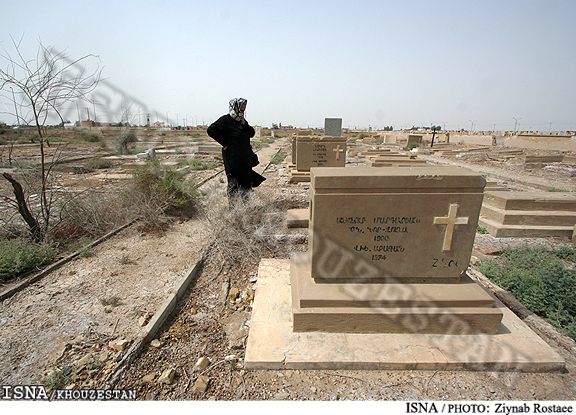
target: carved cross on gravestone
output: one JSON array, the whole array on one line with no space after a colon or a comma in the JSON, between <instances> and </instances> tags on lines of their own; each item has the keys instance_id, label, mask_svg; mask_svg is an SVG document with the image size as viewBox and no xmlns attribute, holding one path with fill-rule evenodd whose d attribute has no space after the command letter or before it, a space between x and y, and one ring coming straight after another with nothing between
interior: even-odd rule
<instances>
[{"instance_id":1,"label":"carved cross on gravestone","mask_svg":"<svg viewBox=\"0 0 576 415\"><path fill-rule=\"evenodd\" d=\"M340 151L341 152L345 151L344 150L340 148L340 145L336 145L338 146L334 149L333 150L336 154L336 160L339 160Z\"/></svg>"},{"instance_id":2,"label":"carved cross on gravestone","mask_svg":"<svg viewBox=\"0 0 576 415\"><path fill-rule=\"evenodd\" d=\"M448 215L447 217L434 217L433 225L438 225L445 224L446 228L444 236L443 247L442 251L450 251L451 249L452 239L455 225L468 224L469 218L467 217L457 217L458 204L450 204Z\"/></svg>"}]
</instances>

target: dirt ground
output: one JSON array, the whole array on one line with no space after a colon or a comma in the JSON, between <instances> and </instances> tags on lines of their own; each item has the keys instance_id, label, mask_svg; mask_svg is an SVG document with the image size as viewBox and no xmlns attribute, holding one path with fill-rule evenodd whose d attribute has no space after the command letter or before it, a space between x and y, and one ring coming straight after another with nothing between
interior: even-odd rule
<instances>
[{"instance_id":1,"label":"dirt ground","mask_svg":"<svg viewBox=\"0 0 576 415\"><path fill-rule=\"evenodd\" d=\"M117 389L135 389L139 400L492 400L574 400L576 396L576 355L571 343L555 331L538 332L539 326L532 327L566 360L566 373L470 372L462 371L245 370L242 363L257 275L258 259L241 269L213 263L205 265L153 342L148 343L113 387ZM132 226L94 248L91 256L74 260L41 280L2 302L0 307L0 352L4 364L0 366L0 384L34 384L49 374L63 371L69 375L69 388L99 388L115 369L127 349L143 330L143 326L177 283L200 259L210 243L205 223L199 218L175 222L164 232L152 235ZM517 160L497 161L484 155L471 155L449 160L426 154L432 162L457 163L478 170L514 190L532 189L526 182L557 189L576 190L573 168L559 163L550 168L527 172ZM276 202L279 215L289 208L307 207L307 184L289 184L286 164L268 165L270 158L280 149L289 154L290 142L283 138L259 153L266 181L255 191ZM499 239L477 233L474 255L480 260L496 255L504 246L528 243L564 244L571 241L560 238L515 238ZM293 235L267 256L283 259L307 249L307 229L288 230L284 220L278 224L277 235ZM174 378L163 384L161 375L168 369L174 369ZM209 366L197 366L200 358L208 358ZM349 157L350 164L362 164L361 158ZM526 149L527 154L552 153ZM224 186L221 175L213 180Z\"/></svg>"}]
</instances>

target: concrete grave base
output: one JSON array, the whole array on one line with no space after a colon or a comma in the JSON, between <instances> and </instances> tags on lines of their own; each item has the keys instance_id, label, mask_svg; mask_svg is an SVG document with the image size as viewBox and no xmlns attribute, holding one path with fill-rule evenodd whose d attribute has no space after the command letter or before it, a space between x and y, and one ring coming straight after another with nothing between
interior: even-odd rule
<instances>
[{"instance_id":1,"label":"concrete grave base","mask_svg":"<svg viewBox=\"0 0 576 415\"><path fill-rule=\"evenodd\" d=\"M290 269L292 296L292 329L296 332L310 332L315 331L349 333L406 333L449 334L456 332L462 335L485 334L497 334L501 325L502 311L494 305L494 300L482 287L465 274L458 283L404 283L397 281L390 281L380 284L344 283L318 283L311 279L309 253L297 253L290 260Z\"/></svg>"},{"instance_id":2,"label":"concrete grave base","mask_svg":"<svg viewBox=\"0 0 576 415\"><path fill-rule=\"evenodd\" d=\"M310 182L310 172L302 172L295 170L291 170L289 173L289 183Z\"/></svg>"},{"instance_id":3,"label":"concrete grave base","mask_svg":"<svg viewBox=\"0 0 576 415\"><path fill-rule=\"evenodd\" d=\"M287 212L287 228L307 228L309 225L310 209L306 208L300 209L289 209Z\"/></svg>"},{"instance_id":4,"label":"concrete grave base","mask_svg":"<svg viewBox=\"0 0 576 415\"><path fill-rule=\"evenodd\" d=\"M576 219L576 197L570 193L544 192L540 191L524 192L498 192L490 191L486 188L484 200L480 214L479 225L487 229L490 234L495 237L571 237Z\"/></svg>"},{"instance_id":5,"label":"concrete grave base","mask_svg":"<svg viewBox=\"0 0 576 415\"><path fill-rule=\"evenodd\" d=\"M533 332L519 318L495 298L496 306L504 313L499 333L495 335L390 334L368 334L316 332L294 333L292 327L292 307L289 260L263 259L260 264L250 330L245 357L245 369L253 369L368 370L482 370L540 372L562 371L566 364L557 353Z\"/></svg>"}]
</instances>

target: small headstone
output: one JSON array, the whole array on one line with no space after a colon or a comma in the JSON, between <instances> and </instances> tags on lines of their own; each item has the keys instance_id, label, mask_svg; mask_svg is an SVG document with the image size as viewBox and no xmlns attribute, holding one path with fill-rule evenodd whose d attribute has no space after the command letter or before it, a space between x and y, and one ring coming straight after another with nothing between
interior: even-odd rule
<instances>
[{"instance_id":1,"label":"small headstone","mask_svg":"<svg viewBox=\"0 0 576 415\"><path fill-rule=\"evenodd\" d=\"M495 334L500 328L502 311L494 307L494 299L466 275L471 255L486 182L481 175L462 168L448 166L373 168L368 167L346 168L311 168L309 252L294 255L291 260L291 279L293 310L293 331L298 332L319 331L357 333L394 333L463 334L482 333ZM455 317L459 323L455 325L449 315Z\"/></svg>"},{"instance_id":2,"label":"small headstone","mask_svg":"<svg viewBox=\"0 0 576 415\"><path fill-rule=\"evenodd\" d=\"M339 137L342 135L342 119L340 118L325 118L325 124L324 135L328 136Z\"/></svg>"},{"instance_id":3,"label":"small headstone","mask_svg":"<svg viewBox=\"0 0 576 415\"><path fill-rule=\"evenodd\" d=\"M344 167L346 160L346 139L343 137L298 137L296 144L297 157L296 160L296 169L300 172L309 172L311 167Z\"/></svg>"},{"instance_id":4,"label":"small headstone","mask_svg":"<svg viewBox=\"0 0 576 415\"><path fill-rule=\"evenodd\" d=\"M408 139L407 144L408 146L413 143L420 144L420 145L422 144L423 136L421 135L408 135Z\"/></svg>"}]
</instances>

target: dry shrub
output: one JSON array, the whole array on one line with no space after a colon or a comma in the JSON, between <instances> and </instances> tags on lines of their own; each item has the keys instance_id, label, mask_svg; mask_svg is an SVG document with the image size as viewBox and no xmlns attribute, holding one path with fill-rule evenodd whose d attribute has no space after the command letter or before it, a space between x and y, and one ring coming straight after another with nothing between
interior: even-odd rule
<instances>
[{"instance_id":1,"label":"dry shrub","mask_svg":"<svg viewBox=\"0 0 576 415\"><path fill-rule=\"evenodd\" d=\"M243 268L249 263L266 256L273 256L285 241L278 237L278 230L282 229L285 212L275 211L272 190L262 187L251 193L249 202L245 203L239 202L230 206L225 189L213 187L208 192L203 206L203 210L212 242L212 250L210 258L214 265Z\"/></svg>"},{"instance_id":2,"label":"dry shrub","mask_svg":"<svg viewBox=\"0 0 576 415\"><path fill-rule=\"evenodd\" d=\"M57 227L50 232L52 236L59 239L64 239L68 238L77 239L84 236L99 237L112 230L127 223L136 217L132 210L126 205L124 196L121 191L96 191L92 190L66 198L69 200L59 200L63 202L60 212L60 220Z\"/></svg>"},{"instance_id":3,"label":"dry shrub","mask_svg":"<svg viewBox=\"0 0 576 415\"><path fill-rule=\"evenodd\" d=\"M193 179L185 179L183 173L172 168L161 165L156 159L148 162L145 168L133 171L134 179L125 194L125 202L135 215L141 218L141 228L151 230L164 228L167 220L167 216L192 217L196 212L197 199L200 195L197 189L197 185Z\"/></svg>"}]
</instances>

